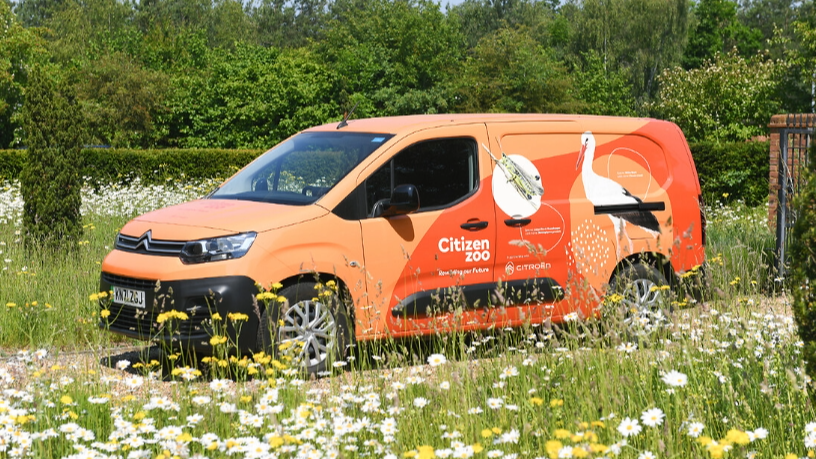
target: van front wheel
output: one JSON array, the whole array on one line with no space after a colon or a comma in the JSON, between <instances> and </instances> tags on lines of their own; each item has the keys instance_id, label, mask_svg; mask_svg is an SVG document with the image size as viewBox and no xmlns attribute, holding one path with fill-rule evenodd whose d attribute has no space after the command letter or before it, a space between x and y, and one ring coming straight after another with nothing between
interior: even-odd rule
<instances>
[{"instance_id":1,"label":"van front wheel","mask_svg":"<svg viewBox=\"0 0 816 459\"><path fill-rule=\"evenodd\" d=\"M305 371L311 375L326 371L331 364L344 358L351 340L348 316L338 294L328 286L311 282L302 282L287 287L278 292L279 297L284 297L287 301L270 304L262 315L257 341L268 354L276 356L289 355Z\"/></svg>"},{"instance_id":2,"label":"van front wheel","mask_svg":"<svg viewBox=\"0 0 816 459\"><path fill-rule=\"evenodd\" d=\"M638 335L649 334L668 322L665 313L670 311L666 307L669 297L667 288L668 283L663 275L657 269L650 265L642 264L631 264L622 268L612 279L609 286L609 293L620 295L613 304L620 303L613 312L619 312L625 326L625 335Z\"/></svg>"}]
</instances>

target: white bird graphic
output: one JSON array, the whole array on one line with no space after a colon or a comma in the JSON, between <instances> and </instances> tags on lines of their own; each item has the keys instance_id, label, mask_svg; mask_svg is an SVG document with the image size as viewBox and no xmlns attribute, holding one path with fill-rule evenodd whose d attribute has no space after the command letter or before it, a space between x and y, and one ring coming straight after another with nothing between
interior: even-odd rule
<instances>
[{"instance_id":1,"label":"white bird graphic","mask_svg":"<svg viewBox=\"0 0 816 459\"><path fill-rule=\"evenodd\" d=\"M592 167L596 146L596 142L592 133L588 131L581 135L581 147L576 165L576 169L583 163L581 172L586 198L595 206L627 206L631 207L618 211L612 210L608 214L613 224L617 241L621 241L621 235L625 236L629 244L627 249L631 250L631 240L625 230L625 224L630 223L639 227L656 236L660 233L660 225L656 217L652 212L643 210L635 210L644 201L633 195L620 184L606 177L601 176L594 172ZM620 255L620 244L618 244L618 255Z\"/></svg>"}]
</instances>

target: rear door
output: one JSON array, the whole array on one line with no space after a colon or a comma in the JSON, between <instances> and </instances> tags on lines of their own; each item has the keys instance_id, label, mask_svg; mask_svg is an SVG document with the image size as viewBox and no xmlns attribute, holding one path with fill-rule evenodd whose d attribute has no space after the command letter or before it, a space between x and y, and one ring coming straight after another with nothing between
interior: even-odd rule
<instances>
[{"instance_id":1,"label":"rear door","mask_svg":"<svg viewBox=\"0 0 816 459\"><path fill-rule=\"evenodd\" d=\"M575 288L567 285L570 280L570 246L571 190L578 175L575 165L576 154L579 145L578 126L573 122L520 122L488 124L490 144L482 147L483 154L490 157L493 174L490 185L497 217L497 237L494 278L505 304L517 307L509 309L503 322L507 325L517 324L526 320L539 320L549 317L559 317L572 311L562 300Z\"/></svg>"}]
</instances>

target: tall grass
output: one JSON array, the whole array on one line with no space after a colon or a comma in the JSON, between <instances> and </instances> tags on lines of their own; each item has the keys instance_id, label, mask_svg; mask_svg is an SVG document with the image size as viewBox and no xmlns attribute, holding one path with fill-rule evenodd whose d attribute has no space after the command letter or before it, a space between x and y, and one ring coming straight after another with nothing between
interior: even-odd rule
<instances>
[{"instance_id":1,"label":"tall grass","mask_svg":"<svg viewBox=\"0 0 816 459\"><path fill-rule=\"evenodd\" d=\"M113 190L85 191L85 211L87 242L56 255L26 253L19 242L14 186L8 186L0 197L0 258L3 269L0 273L0 345L10 357L0 364L0 423L0 456L85 457L418 457L616 457L631 458L806 457L816 446L816 411L806 398L800 347L784 296L774 295L765 254L774 238L764 225L764 209L718 206L709 212L709 271L718 293L705 303L671 313L667 326L647 336L631 336L617 321L529 324L523 328L358 345L351 360L334 362L332 376L318 380L303 378L289 354L231 357L227 351L193 369L182 357L172 363L176 370L162 382L151 356L108 351L86 359L72 352L92 346L98 349L119 343L97 327L98 306L88 300L98 289L99 262L109 250L118 228L135 213L191 196L207 188L170 183L163 189L132 188L116 202ZM126 201L146 203L126 209ZM114 369L104 366L110 356Z\"/></svg>"}]
</instances>

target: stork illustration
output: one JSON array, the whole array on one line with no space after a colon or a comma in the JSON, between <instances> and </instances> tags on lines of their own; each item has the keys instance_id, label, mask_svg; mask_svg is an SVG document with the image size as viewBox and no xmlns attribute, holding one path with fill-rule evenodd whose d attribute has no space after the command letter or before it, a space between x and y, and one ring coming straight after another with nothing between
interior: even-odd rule
<instances>
[{"instance_id":1,"label":"stork illustration","mask_svg":"<svg viewBox=\"0 0 816 459\"><path fill-rule=\"evenodd\" d=\"M586 198L595 206L620 206L633 205L637 206L644 201L633 195L620 184L609 178L601 176L594 172L592 166L595 154L596 142L592 133L588 131L581 135L581 147L576 165L576 169L583 163L581 172ZM628 247L631 251L631 241L624 227L629 223L642 228L655 236L660 233L660 225L655 215L649 211L634 211L628 210L618 212L612 212L608 214L613 224L618 245L618 252L620 256L620 245L621 235L625 236L629 244Z\"/></svg>"}]
</instances>

